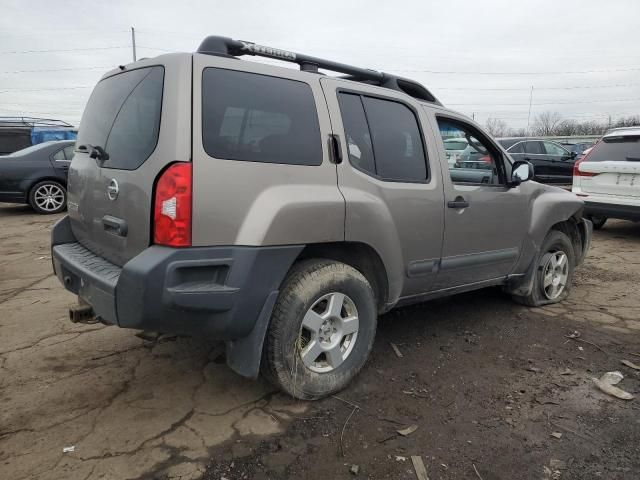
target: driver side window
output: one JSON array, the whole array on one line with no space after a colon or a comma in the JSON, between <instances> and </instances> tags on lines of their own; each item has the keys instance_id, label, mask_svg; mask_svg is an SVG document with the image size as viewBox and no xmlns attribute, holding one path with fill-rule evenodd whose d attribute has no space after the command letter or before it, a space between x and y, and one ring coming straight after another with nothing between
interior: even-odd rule
<instances>
[{"instance_id":1,"label":"driver side window","mask_svg":"<svg viewBox=\"0 0 640 480\"><path fill-rule=\"evenodd\" d=\"M477 184L500 185L504 184L502 172L501 158L495 154L493 149L488 141L476 133L475 129L460 122L444 119L438 119L439 130L442 138L452 182L458 184Z\"/></svg>"}]
</instances>

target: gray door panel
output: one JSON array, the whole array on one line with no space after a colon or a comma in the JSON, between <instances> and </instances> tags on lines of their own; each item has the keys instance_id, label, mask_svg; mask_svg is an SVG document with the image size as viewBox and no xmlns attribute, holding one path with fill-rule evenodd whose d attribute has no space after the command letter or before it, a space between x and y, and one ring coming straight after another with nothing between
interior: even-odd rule
<instances>
[{"instance_id":1,"label":"gray door panel","mask_svg":"<svg viewBox=\"0 0 640 480\"><path fill-rule=\"evenodd\" d=\"M336 165L330 161L328 141L331 129L327 107L318 78L300 72L256 63L196 54L193 66L193 206L194 217L192 241L194 246L219 245L276 245L344 241L344 200L337 187ZM203 143L203 70L210 67L301 82L311 89L317 112L323 163L316 166L273 163L216 158L205 151Z\"/></svg>"},{"instance_id":2,"label":"gray door panel","mask_svg":"<svg viewBox=\"0 0 640 480\"><path fill-rule=\"evenodd\" d=\"M413 107L421 127L430 171L428 183L411 183L396 181L384 181L356 168L350 163L348 147L337 92L341 88L353 91L353 83L323 77L321 81L329 107L333 130L339 136L343 161L338 166L338 183L346 203L345 240L366 243L377 251L385 265L389 281L389 302L394 303L401 296L415 295L430 290L436 275L442 246L443 211L441 174L437 154L434 148L434 138L422 109L405 95L378 87L363 85L358 87L358 93L384 99L399 100Z\"/></svg>"},{"instance_id":3,"label":"gray door panel","mask_svg":"<svg viewBox=\"0 0 640 480\"><path fill-rule=\"evenodd\" d=\"M449 202L464 201L469 205L464 208L445 208L445 230L441 265L433 289L444 289L488 280L505 276L511 272L519 257L522 244L527 231L530 219L529 197L521 187L509 188L502 185L474 185L453 183L449 174L444 168L448 165L442 139L437 140L439 156L443 170L443 181L446 206ZM446 112L446 117L472 126L481 131L479 127L463 117ZM437 132L439 127L435 115L430 115L431 127ZM491 143L487 137L484 141Z\"/></svg>"}]
</instances>

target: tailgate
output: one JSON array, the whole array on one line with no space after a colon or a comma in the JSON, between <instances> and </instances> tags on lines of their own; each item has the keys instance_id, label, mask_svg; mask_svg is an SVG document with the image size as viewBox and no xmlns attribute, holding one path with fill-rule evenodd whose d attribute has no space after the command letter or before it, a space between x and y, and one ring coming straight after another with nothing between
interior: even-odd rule
<instances>
[{"instance_id":1,"label":"tailgate","mask_svg":"<svg viewBox=\"0 0 640 480\"><path fill-rule=\"evenodd\" d=\"M595 147L579 164L579 170L592 176L580 176L581 189L584 193L622 197L640 197L640 136L622 136L618 137L606 137L600 142Z\"/></svg>"},{"instance_id":2,"label":"tailgate","mask_svg":"<svg viewBox=\"0 0 640 480\"><path fill-rule=\"evenodd\" d=\"M158 174L172 161L190 161L191 99L191 54L172 54L136 63L113 74L106 75L95 88L86 107L79 129L76 152L69 171L68 188L68 207L72 230L79 242L94 253L120 266L149 246L151 237L151 225L154 182Z\"/></svg>"}]
</instances>

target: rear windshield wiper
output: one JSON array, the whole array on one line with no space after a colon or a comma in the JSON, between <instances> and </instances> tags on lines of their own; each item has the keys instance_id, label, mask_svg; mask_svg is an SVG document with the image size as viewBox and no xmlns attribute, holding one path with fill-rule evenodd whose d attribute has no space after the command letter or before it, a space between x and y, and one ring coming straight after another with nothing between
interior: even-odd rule
<instances>
[{"instance_id":1,"label":"rear windshield wiper","mask_svg":"<svg viewBox=\"0 0 640 480\"><path fill-rule=\"evenodd\" d=\"M109 159L109 154L105 151L103 147L99 146L93 146L89 144L81 145L76 148L79 150L85 152L89 151L89 157L98 160L99 162L103 162Z\"/></svg>"}]
</instances>

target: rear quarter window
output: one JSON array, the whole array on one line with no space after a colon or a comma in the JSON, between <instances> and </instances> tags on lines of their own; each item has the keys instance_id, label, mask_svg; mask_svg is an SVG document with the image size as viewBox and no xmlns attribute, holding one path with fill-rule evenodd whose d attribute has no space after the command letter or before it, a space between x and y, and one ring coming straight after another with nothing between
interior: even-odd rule
<instances>
[{"instance_id":1,"label":"rear quarter window","mask_svg":"<svg viewBox=\"0 0 640 480\"><path fill-rule=\"evenodd\" d=\"M103 168L134 170L141 166L154 151L158 140L162 103L164 75L164 67L156 66L127 71L101 80L94 90L85 109L78 134L77 145L102 146L109 155L109 159L102 164Z\"/></svg>"},{"instance_id":2,"label":"rear quarter window","mask_svg":"<svg viewBox=\"0 0 640 480\"><path fill-rule=\"evenodd\" d=\"M310 86L302 82L258 74L213 68L204 68L202 76L202 136L203 148L209 156L220 159L252 161L256 162L314 166L322 164L322 149L318 117L314 98Z\"/></svg>"}]
</instances>

